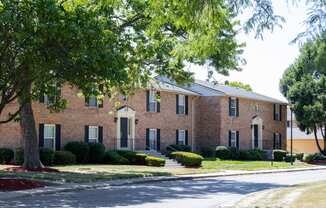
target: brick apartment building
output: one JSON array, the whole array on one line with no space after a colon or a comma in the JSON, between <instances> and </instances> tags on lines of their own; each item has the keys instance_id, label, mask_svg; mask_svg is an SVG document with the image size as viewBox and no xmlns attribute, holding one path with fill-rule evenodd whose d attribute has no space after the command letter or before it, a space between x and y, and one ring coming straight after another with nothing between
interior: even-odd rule
<instances>
[{"instance_id":1,"label":"brick apartment building","mask_svg":"<svg viewBox=\"0 0 326 208\"><path fill-rule=\"evenodd\" d=\"M242 149L260 148L269 150L273 148L286 148L286 103L269 97L237 88L213 84L201 81L195 81L191 86L179 86L167 79L157 77L149 89L138 90L134 95L127 98L122 97L118 98L120 104L118 108L107 96L102 100L92 97L86 100L78 95L78 89L65 86L61 89L62 96L68 100L68 107L61 113L50 113L46 106L49 100L46 96L40 101L33 104L39 139L39 145L57 150L61 148L69 141L101 142L109 149L124 149L141 150L150 149L160 151L164 151L169 144L186 144L192 146L193 150L198 150L202 147L215 147L219 145L232 146ZM6 147L15 148L23 145L19 123L13 122L0 126L0 147ZM17 107L13 105L6 110Z\"/></svg>"}]
</instances>

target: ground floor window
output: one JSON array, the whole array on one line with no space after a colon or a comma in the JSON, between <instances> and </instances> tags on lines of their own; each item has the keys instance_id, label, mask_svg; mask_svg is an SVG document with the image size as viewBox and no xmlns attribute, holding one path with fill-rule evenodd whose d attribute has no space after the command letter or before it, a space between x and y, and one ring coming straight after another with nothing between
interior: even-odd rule
<instances>
[{"instance_id":1,"label":"ground floor window","mask_svg":"<svg viewBox=\"0 0 326 208\"><path fill-rule=\"evenodd\" d=\"M157 137L157 129L149 129L149 143L150 149L156 149L157 143L156 145Z\"/></svg>"},{"instance_id":2,"label":"ground floor window","mask_svg":"<svg viewBox=\"0 0 326 208\"><path fill-rule=\"evenodd\" d=\"M236 131L231 131L230 134L230 147L237 147L236 136Z\"/></svg>"},{"instance_id":3,"label":"ground floor window","mask_svg":"<svg viewBox=\"0 0 326 208\"><path fill-rule=\"evenodd\" d=\"M55 129L56 129L54 124L45 124L44 127L44 147L46 148L53 149L54 151L55 147L55 136L56 134Z\"/></svg>"},{"instance_id":4,"label":"ground floor window","mask_svg":"<svg viewBox=\"0 0 326 208\"><path fill-rule=\"evenodd\" d=\"M182 145L186 145L186 131L184 130L179 129L178 132L178 144Z\"/></svg>"},{"instance_id":5,"label":"ground floor window","mask_svg":"<svg viewBox=\"0 0 326 208\"><path fill-rule=\"evenodd\" d=\"M91 143L97 143L98 141L98 134L99 136L98 131L98 126L89 126L89 135L88 142Z\"/></svg>"}]
</instances>

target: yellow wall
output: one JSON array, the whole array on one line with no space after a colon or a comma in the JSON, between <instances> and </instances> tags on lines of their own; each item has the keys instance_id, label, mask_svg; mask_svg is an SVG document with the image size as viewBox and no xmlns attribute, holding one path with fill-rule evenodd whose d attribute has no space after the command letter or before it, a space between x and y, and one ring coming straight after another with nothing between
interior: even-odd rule
<instances>
[{"instance_id":1,"label":"yellow wall","mask_svg":"<svg viewBox=\"0 0 326 208\"><path fill-rule=\"evenodd\" d=\"M320 151L318 149L316 143L314 139L293 139L293 152L313 153L318 152ZM287 150L290 151L291 140L289 138L287 141ZM319 143L322 148L323 148L324 143L323 140L319 140Z\"/></svg>"}]
</instances>

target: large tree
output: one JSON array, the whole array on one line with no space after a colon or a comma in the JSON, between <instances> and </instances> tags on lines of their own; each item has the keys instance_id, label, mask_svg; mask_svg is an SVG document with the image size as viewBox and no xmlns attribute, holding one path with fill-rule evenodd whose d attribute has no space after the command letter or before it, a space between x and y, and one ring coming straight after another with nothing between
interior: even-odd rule
<instances>
[{"instance_id":1,"label":"large tree","mask_svg":"<svg viewBox=\"0 0 326 208\"><path fill-rule=\"evenodd\" d=\"M322 154L326 155L326 34L324 34L319 38L308 42L300 49L300 55L292 65L286 70L280 83L280 87L281 91L288 99L294 112L298 126L302 130L308 133L314 133L316 144L319 150ZM320 144L317 136L317 132L321 132L324 142L323 146Z\"/></svg>"},{"instance_id":2,"label":"large tree","mask_svg":"<svg viewBox=\"0 0 326 208\"><path fill-rule=\"evenodd\" d=\"M243 82L233 81L225 81L225 85L233 87L236 87L241 88L247 91L250 91L251 93L252 89L251 86L249 84L241 83Z\"/></svg>"}]
</instances>

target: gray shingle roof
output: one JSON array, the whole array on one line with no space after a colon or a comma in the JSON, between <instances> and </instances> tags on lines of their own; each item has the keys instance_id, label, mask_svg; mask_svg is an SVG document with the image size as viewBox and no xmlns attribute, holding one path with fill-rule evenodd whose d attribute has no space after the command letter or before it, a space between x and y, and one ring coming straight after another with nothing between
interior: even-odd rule
<instances>
[{"instance_id":1,"label":"gray shingle roof","mask_svg":"<svg viewBox=\"0 0 326 208\"><path fill-rule=\"evenodd\" d=\"M191 95L200 95L198 93L185 88L183 88L174 84L158 80L152 80L150 83L149 89L150 88L152 88L157 89L163 91L178 93L182 94Z\"/></svg>"}]
</instances>

